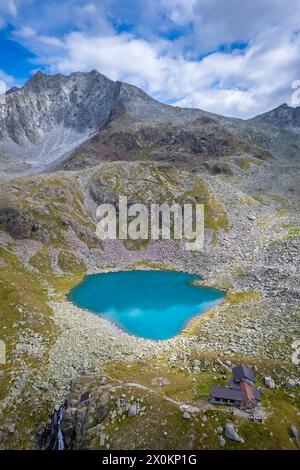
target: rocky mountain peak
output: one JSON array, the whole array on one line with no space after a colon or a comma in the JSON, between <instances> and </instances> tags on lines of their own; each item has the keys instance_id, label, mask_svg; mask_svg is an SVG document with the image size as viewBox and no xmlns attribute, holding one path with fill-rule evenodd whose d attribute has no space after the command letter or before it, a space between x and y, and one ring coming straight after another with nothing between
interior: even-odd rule
<instances>
[{"instance_id":1,"label":"rocky mountain peak","mask_svg":"<svg viewBox=\"0 0 300 470\"><path fill-rule=\"evenodd\" d=\"M32 166L41 165L46 166L70 151L91 135L105 126L114 107L119 89L118 85L95 70L87 73L73 73L67 76L61 74L49 75L41 71L36 72L26 83L23 87L17 90L12 89L5 95L5 99L0 111L0 149L1 159L8 161L20 160L18 166L23 162Z\"/></svg>"},{"instance_id":2,"label":"rocky mountain peak","mask_svg":"<svg viewBox=\"0 0 300 470\"><path fill-rule=\"evenodd\" d=\"M0 109L0 173L11 174L14 167L15 174L57 168L76 169L96 164L104 160L163 160L184 168L199 168L205 165L216 165L216 159L245 152L268 158L270 145L265 142L266 137L261 130L261 123L294 130L300 128L300 108L292 108L285 104L269 112L248 121L227 118L197 109L181 108L160 103L135 86L125 83L113 81L97 71L93 70L89 72L75 72L68 75L58 74L50 75L38 70L22 88L13 88L4 95ZM217 171L225 165L217 162Z\"/></svg>"},{"instance_id":3,"label":"rocky mountain peak","mask_svg":"<svg viewBox=\"0 0 300 470\"><path fill-rule=\"evenodd\" d=\"M278 107L268 112L258 116L253 119L253 120L276 126L282 128L292 130L300 130L300 106L296 107L292 107L285 103Z\"/></svg>"}]
</instances>

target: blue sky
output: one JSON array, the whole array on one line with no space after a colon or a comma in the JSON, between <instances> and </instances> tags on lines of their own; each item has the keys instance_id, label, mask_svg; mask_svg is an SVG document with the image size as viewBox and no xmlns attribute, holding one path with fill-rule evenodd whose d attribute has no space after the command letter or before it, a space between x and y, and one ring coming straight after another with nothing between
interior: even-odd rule
<instances>
[{"instance_id":1,"label":"blue sky","mask_svg":"<svg viewBox=\"0 0 300 470\"><path fill-rule=\"evenodd\" d=\"M250 1L228 0L94 0L87 1L77 0L0 0L0 93L15 85L21 85L38 69L51 73L66 73L96 69L113 79L126 81L139 86L159 100L181 106L197 107L222 114L241 117L249 117L275 107L282 103L297 104L292 102L292 82L300 79L300 0L254 0Z\"/></svg>"}]
</instances>

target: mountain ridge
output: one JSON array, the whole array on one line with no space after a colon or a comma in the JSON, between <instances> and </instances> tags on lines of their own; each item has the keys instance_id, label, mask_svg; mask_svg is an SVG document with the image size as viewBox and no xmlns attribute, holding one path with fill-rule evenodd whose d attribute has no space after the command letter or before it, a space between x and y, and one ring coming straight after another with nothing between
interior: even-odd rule
<instances>
[{"instance_id":1,"label":"mountain ridge","mask_svg":"<svg viewBox=\"0 0 300 470\"><path fill-rule=\"evenodd\" d=\"M273 125L278 127L296 131L300 129L300 106L294 107L289 106L287 103L283 103L283 104L267 112L261 114L251 119L253 121L264 122L264 123Z\"/></svg>"},{"instance_id":2,"label":"mountain ridge","mask_svg":"<svg viewBox=\"0 0 300 470\"><path fill-rule=\"evenodd\" d=\"M42 171L52 171L58 169L79 169L109 160L165 160L188 170L196 170L208 164L208 160L217 160L225 156L248 154L252 155L261 154L263 158L270 156L267 133L261 130L263 126L275 125L280 128L298 132L293 124L294 114L296 124L300 126L298 108L281 107L248 120L225 117L195 108L182 108L161 103L137 87L123 82L113 81L95 70L90 72L74 72L69 75L57 74L51 75L38 71L20 88L11 88L2 97L0 112L0 172L5 178Z\"/></svg>"}]
</instances>

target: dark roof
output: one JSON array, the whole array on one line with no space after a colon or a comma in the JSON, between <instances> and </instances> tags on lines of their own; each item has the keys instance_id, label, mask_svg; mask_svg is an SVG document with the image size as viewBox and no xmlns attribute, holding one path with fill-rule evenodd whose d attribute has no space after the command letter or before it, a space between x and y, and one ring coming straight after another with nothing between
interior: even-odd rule
<instances>
[{"instance_id":1,"label":"dark roof","mask_svg":"<svg viewBox=\"0 0 300 470\"><path fill-rule=\"evenodd\" d=\"M234 381L242 379L245 379L255 382L253 372L250 368L242 364L240 364L233 368L232 372L233 374L233 379Z\"/></svg>"},{"instance_id":2,"label":"dark roof","mask_svg":"<svg viewBox=\"0 0 300 470\"><path fill-rule=\"evenodd\" d=\"M236 382L235 382L233 378L231 378L228 382L228 387L235 389L241 390L240 389L240 384Z\"/></svg>"},{"instance_id":3,"label":"dark roof","mask_svg":"<svg viewBox=\"0 0 300 470\"><path fill-rule=\"evenodd\" d=\"M236 400L243 401L244 396L242 390L240 389L233 389L228 387L224 387L214 386L212 389L211 396L214 398L220 398L228 400Z\"/></svg>"}]
</instances>

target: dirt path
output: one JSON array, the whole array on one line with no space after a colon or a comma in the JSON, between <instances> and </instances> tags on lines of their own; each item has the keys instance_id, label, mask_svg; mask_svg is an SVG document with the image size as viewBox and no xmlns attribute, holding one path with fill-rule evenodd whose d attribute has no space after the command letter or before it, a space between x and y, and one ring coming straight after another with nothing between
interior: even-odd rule
<instances>
[{"instance_id":1,"label":"dirt path","mask_svg":"<svg viewBox=\"0 0 300 470\"><path fill-rule=\"evenodd\" d=\"M182 412L186 411L190 413L199 413L205 410L211 409L212 410L216 410L215 406L211 404L205 399L199 400L195 403L191 404L190 403L182 402L157 391L145 385L134 382L124 382L120 380L108 377L109 380L116 382L120 385L110 386L109 390L115 390L127 387L135 388L149 392L179 407ZM242 417L247 418L249 414L244 411L239 409L235 409L233 413ZM218 407L218 411L226 413L232 413L227 409Z\"/></svg>"},{"instance_id":2,"label":"dirt path","mask_svg":"<svg viewBox=\"0 0 300 470\"><path fill-rule=\"evenodd\" d=\"M200 399L195 402L191 403L182 402L157 391L145 385L134 382L123 382L122 380L114 379L110 377L107 377L110 381L118 383L120 385L110 385L109 390L115 390L120 389L126 387L130 388L135 388L149 392L177 406L182 412L186 411L193 414L200 413L206 410L217 410L230 415L234 414L239 416L247 420L250 414L244 410L238 408L234 408L234 412L230 411L233 408L224 408L211 404L205 399ZM268 417L268 413L263 408L255 411L257 412L254 413L264 418L264 420Z\"/></svg>"}]
</instances>

